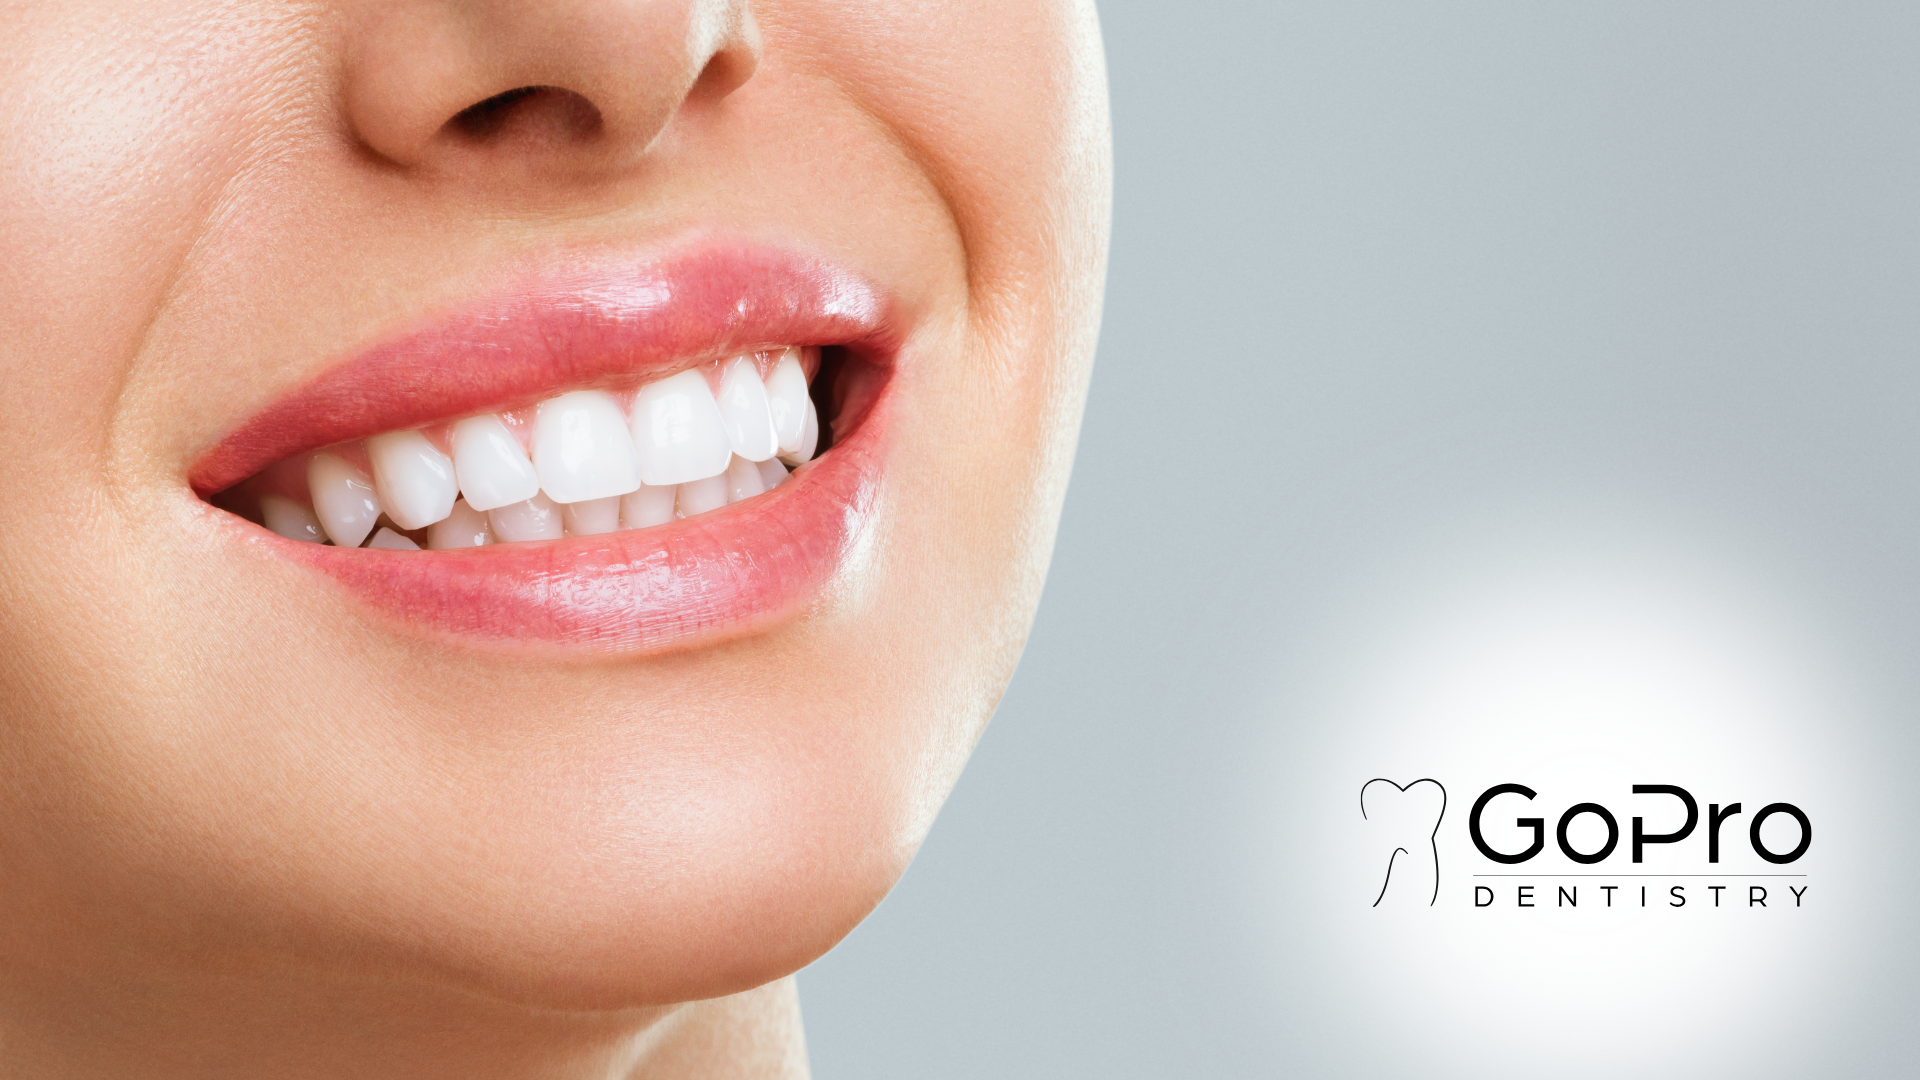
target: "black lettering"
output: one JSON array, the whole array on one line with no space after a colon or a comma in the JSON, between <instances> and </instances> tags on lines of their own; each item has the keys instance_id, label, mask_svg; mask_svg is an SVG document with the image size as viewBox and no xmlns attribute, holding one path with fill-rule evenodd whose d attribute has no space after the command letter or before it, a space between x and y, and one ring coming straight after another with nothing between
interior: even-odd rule
<instances>
[{"instance_id":1,"label":"black lettering","mask_svg":"<svg viewBox=\"0 0 1920 1080\"><path fill-rule=\"evenodd\" d=\"M1749 831L1751 845L1756 853L1771 863L1786 864L1794 862L1805 854L1811 843L1811 824L1806 814L1794 805L1786 803L1774 803L1763 808L1752 820ZM1795 819L1800 826L1801 837L1797 846L1786 855L1777 855L1766 848L1761 841L1761 827L1765 820L1776 813L1786 813Z\"/></svg>"},{"instance_id":2,"label":"black lettering","mask_svg":"<svg viewBox=\"0 0 1920 1080\"><path fill-rule=\"evenodd\" d=\"M1559 819L1556 830L1556 838L1559 847L1568 858L1578 863L1589 864L1600 862L1610 855L1617 845L1619 834L1618 822L1606 808L1596 803L1587 802L1570 807ZM1596 814L1606 824L1608 832L1605 844L1591 855L1577 852L1571 845L1568 838L1569 824L1578 816L1586 813Z\"/></svg>"},{"instance_id":3,"label":"black lettering","mask_svg":"<svg viewBox=\"0 0 1920 1080\"><path fill-rule=\"evenodd\" d=\"M1646 886L1642 885L1640 889L1641 895L1641 906L1645 908L1647 900L1646 891Z\"/></svg>"},{"instance_id":4,"label":"black lettering","mask_svg":"<svg viewBox=\"0 0 1920 1080\"><path fill-rule=\"evenodd\" d=\"M1602 890L1606 893L1606 906L1611 907L1612 893L1619 886L1609 886L1601 886Z\"/></svg>"},{"instance_id":5,"label":"black lettering","mask_svg":"<svg viewBox=\"0 0 1920 1080\"><path fill-rule=\"evenodd\" d=\"M1708 820L1709 826L1709 863L1719 863L1720 827L1727 818L1740 813L1742 809L1741 804L1737 802L1723 808L1718 804L1710 804Z\"/></svg>"},{"instance_id":6,"label":"black lettering","mask_svg":"<svg viewBox=\"0 0 1920 1080\"><path fill-rule=\"evenodd\" d=\"M1756 906L1766 907L1767 891L1765 887L1755 885L1749 887L1749 907Z\"/></svg>"},{"instance_id":7,"label":"black lettering","mask_svg":"<svg viewBox=\"0 0 1920 1080\"><path fill-rule=\"evenodd\" d=\"M1475 908L1490 906L1494 898L1493 890L1485 886L1475 885L1474 890L1474 904ZM1485 900L1482 899L1481 893L1485 893Z\"/></svg>"},{"instance_id":8,"label":"black lettering","mask_svg":"<svg viewBox=\"0 0 1920 1080\"><path fill-rule=\"evenodd\" d=\"M1638 816L1633 817L1632 862L1637 864L1643 861L1643 846L1649 843L1660 844L1675 843L1684 839L1694 830L1698 821L1698 808L1696 802L1689 792L1675 785L1651 784L1634 784L1631 789L1633 794L1664 794L1676 796L1681 799L1686 811L1685 824L1676 832L1661 834L1646 834L1643 830L1643 819Z\"/></svg>"},{"instance_id":9,"label":"black lettering","mask_svg":"<svg viewBox=\"0 0 1920 1080\"><path fill-rule=\"evenodd\" d=\"M1808 887L1803 886L1797 888L1789 886L1790 891L1793 893L1796 903L1796 908L1800 907L1802 898Z\"/></svg>"},{"instance_id":10,"label":"black lettering","mask_svg":"<svg viewBox=\"0 0 1920 1080\"><path fill-rule=\"evenodd\" d=\"M1544 820L1539 818L1518 818L1515 825L1533 828L1533 840L1530 846L1518 854L1507 854L1495 851L1485 840L1481 828L1481 816L1488 803L1501 794L1518 794L1529 800L1535 799L1537 793L1524 785L1509 783L1490 788L1478 798L1471 809L1468 822L1470 837L1476 848L1487 858L1505 864L1523 863L1538 854L1544 848Z\"/></svg>"},{"instance_id":11,"label":"black lettering","mask_svg":"<svg viewBox=\"0 0 1920 1080\"><path fill-rule=\"evenodd\" d=\"M1721 900L1720 893L1728 887L1724 886L1715 885L1708 888L1714 893L1714 905L1716 908L1721 906L1720 901Z\"/></svg>"},{"instance_id":12,"label":"black lettering","mask_svg":"<svg viewBox=\"0 0 1920 1080\"><path fill-rule=\"evenodd\" d=\"M1533 886L1520 886L1517 890L1517 906L1522 907L1531 907L1536 906L1531 902L1533 895Z\"/></svg>"},{"instance_id":13,"label":"black lettering","mask_svg":"<svg viewBox=\"0 0 1920 1080\"><path fill-rule=\"evenodd\" d=\"M1556 906L1577 906L1577 886L1573 886L1573 892L1569 896L1568 887L1560 886L1557 889L1558 895Z\"/></svg>"},{"instance_id":14,"label":"black lettering","mask_svg":"<svg viewBox=\"0 0 1920 1080\"><path fill-rule=\"evenodd\" d=\"M1681 907L1685 905L1686 901L1682 886L1675 885L1670 890L1670 895L1674 898L1670 903L1670 907Z\"/></svg>"}]
</instances>

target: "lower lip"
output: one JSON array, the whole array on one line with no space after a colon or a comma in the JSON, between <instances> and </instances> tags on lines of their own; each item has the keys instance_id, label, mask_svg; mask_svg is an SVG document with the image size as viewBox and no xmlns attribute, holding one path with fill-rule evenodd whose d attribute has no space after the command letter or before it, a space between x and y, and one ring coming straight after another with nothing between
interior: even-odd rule
<instances>
[{"instance_id":1,"label":"lower lip","mask_svg":"<svg viewBox=\"0 0 1920 1080\"><path fill-rule=\"evenodd\" d=\"M262 541L293 548L293 557L330 577L373 609L410 631L507 646L547 646L605 654L650 654L703 646L760 632L792 616L825 590L869 524L879 475L880 416L868 415L851 437L772 492L701 516L658 527L596 536L420 553L321 546L290 541L265 533Z\"/></svg>"}]
</instances>

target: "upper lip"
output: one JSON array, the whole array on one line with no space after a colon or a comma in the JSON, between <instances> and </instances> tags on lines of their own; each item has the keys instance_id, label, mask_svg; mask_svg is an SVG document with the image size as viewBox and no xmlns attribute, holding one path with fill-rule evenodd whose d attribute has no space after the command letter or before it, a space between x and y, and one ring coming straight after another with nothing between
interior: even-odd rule
<instances>
[{"instance_id":1,"label":"upper lip","mask_svg":"<svg viewBox=\"0 0 1920 1080\"><path fill-rule=\"evenodd\" d=\"M748 243L706 241L653 258L583 258L510 287L338 364L241 423L193 463L187 480L200 496L217 493L275 462L318 447L516 404L557 389L645 381L697 362L760 347L834 344L869 362L889 362L899 339L891 300L871 281L818 257Z\"/></svg>"}]
</instances>

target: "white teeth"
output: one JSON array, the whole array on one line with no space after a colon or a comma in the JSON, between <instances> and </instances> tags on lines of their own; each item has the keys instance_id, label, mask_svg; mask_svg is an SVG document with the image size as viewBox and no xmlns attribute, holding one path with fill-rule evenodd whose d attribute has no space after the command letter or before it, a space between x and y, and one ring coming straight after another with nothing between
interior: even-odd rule
<instances>
[{"instance_id":1,"label":"white teeth","mask_svg":"<svg viewBox=\"0 0 1920 1080\"><path fill-rule=\"evenodd\" d=\"M267 528L283 537L295 540L317 543L323 542L327 537L319 518L305 506L291 499L276 495L266 495L261 498L262 515Z\"/></svg>"},{"instance_id":2,"label":"white teeth","mask_svg":"<svg viewBox=\"0 0 1920 1080\"><path fill-rule=\"evenodd\" d=\"M439 550L483 546L494 541L488 515L472 507L465 499L457 501L448 517L430 527L427 547L431 550Z\"/></svg>"},{"instance_id":3,"label":"white teeth","mask_svg":"<svg viewBox=\"0 0 1920 1080\"><path fill-rule=\"evenodd\" d=\"M683 517L692 517L727 505L729 492L728 473L724 472L717 475L680 484L676 500L678 513Z\"/></svg>"},{"instance_id":4,"label":"white teeth","mask_svg":"<svg viewBox=\"0 0 1920 1080\"><path fill-rule=\"evenodd\" d=\"M315 453L306 466L311 507L287 495L262 495L259 512L269 530L292 539L354 547L364 544L392 550L419 550L407 534L426 530L425 547L438 550L605 534L624 529L643 529L698 515L769 491L790 479L789 468L811 460L819 448L820 420L808 390L801 348L786 348L762 381L753 355L736 356L722 365L717 397L705 369L692 369L638 388L629 418L612 392L585 389L556 395L535 408L530 432L518 428L520 413L472 415L451 425L445 453L419 429L390 432L366 439L367 471L337 453Z\"/></svg>"},{"instance_id":5,"label":"white teeth","mask_svg":"<svg viewBox=\"0 0 1920 1080\"><path fill-rule=\"evenodd\" d=\"M371 549L404 550L416 551L420 550L417 544L410 539L385 527L381 527L367 546Z\"/></svg>"},{"instance_id":6,"label":"white teeth","mask_svg":"<svg viewBox=\"0 0 1920 1080\"><path fill-rule=\"evenodd\" d=\"M605 391L574 391L542 402L537 409L532 440L532 458L543 492L557 503L571 503L623 495L641 486L639 465L625 419L614 397Z\"/></svg>"},{"instance_id":7,"label":"white teeth","mask_svg":"<svg viewBox=\"0 0 1920 1080\"><path fill-rule=\"evenodd\" d=\"M783 483L789 478L789 470L776 458L772 458L757 465L765 490L771 490Z\"/></svg>"},{"instance_id":8,"label":"white teeth","mask_svg":"<svg viewBox=\"0 0 1920 1080\"><path fill-rule=\"evenodd\" d=\"M778 447L767 391L759 376L752 356L741 356L730 362L725 368L717 401L733 454L755 463L773 457Z\"/></svg>"},{"instance_id":9,"label":"white teeth","mask_svg":"<svg viewBox=\"0 0 1920 1080\"><path fill-rule=\"evenodd\" d=\"M385 512L400 528L411 530L425 527L446 517L458 495L458 487L451 459L441 452L418 430L387 433L367 439L366 448L372 465L376 489Z\"/></svg>"},{"instance_id":10,"label":"white teeth","mask_svg":"<svg viewBox=\"0 0 1920 1080\"><path fill-rule=\"evenodd\" d=\"M785 453L798 452L804 433L806 408L809 403L808 386L797 348L786 349L765 382L771 416L776 433L778 448Z\"/></svg>"},{"instance_id":11,"label":"white teeth","mask_svg":"<svg viewBox=\"0 0 1920 1080\"><path fill-rule=\"evenodd\" d=\"M621 527L625 529L639 529L667 523L673 520L677 488L647 485L621 498Z\"/></svg>"},{"instance_id":12,"label":"white teeth","mask_svg":"<svg viewBox=\"0 0 1920 1080\"><path fill-rule=\"evenodd\" d=\"M323 453L312 458L308 468L309 489L316 514L330 539L340 547L358 547L372 529L381 512L381 505L370 478L337 456Z\"/></svg>"},{"instance_id":13,"label":"white teeth","mask_svg":"<svg viewBox=\"0 0 1920 1080\"><path fill-rule=\"evenodd\" d=\"M539 489L541 481L516 437L496 415L489 414L467 418L453 425L451 433L454 466L460 490L469 505L478 512L530 499Z\"/></svg>"},{"instance_id":14,"label":"white teeth","mask_svg":"<svg viewBox=\"0 0 1920 1080\"><path fill-rule=\"evenodd\" d=\"M564 509L564 523L568 535L575 536L596 535L614 532L619 529L620 519L621 495L567 504Z\"/></svg>"},{"instance_id":15,"label":"white teeth","mask_svg":"<svg viewBox=\"0 0 1920 1080\"><path fill-rule=\"evenodd\" d=\"M806 405L803 435L796 450L789 452L783 452L779 457L788 464L796 466L812 459L818 444L819 426L816 408L810 399Z\"/></svg>"},{"instance_id":16,"label":"white teeth","mask_svg":"<svg viewBox=\"0 0 1920 1080\"><path fill-rule=\"evenodd\" d=\"M728 503L743 501L763 493L766 489L757 463L736 455L732 460L726 475L728 487Z\"/></svg>"},{"instance_id":17,"label":"white teeth","mask_svg":"<svg viewBox=\"0 0 1920 1080\"><path fill-rule=\"evenodd\" d=\"M635 398L632 415L632 439L639 456L641 479L651 486L669 486L696 481L723 473L733 452L723 419L705 378L699 371L689 370L642 387Z\"/></svg>"},{"instance_id":18,"label":"white teeth","mask_svg":"<svg viewBox=\"0 0 1920 1080\"><path fill-rule=\"evenodd\" d=\"M536 541L560 539L564 534L561 508L544 494L537 494L529 500L493 509L488 515L496 542Z\"/></svg>"}]
</instances>

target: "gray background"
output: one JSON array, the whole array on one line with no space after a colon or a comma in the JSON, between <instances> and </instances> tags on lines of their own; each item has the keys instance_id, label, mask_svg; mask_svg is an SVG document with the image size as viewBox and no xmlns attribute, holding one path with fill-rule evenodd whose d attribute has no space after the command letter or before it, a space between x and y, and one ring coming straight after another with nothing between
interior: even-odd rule
<instances>
[{"instance_id":1,"label":"gray background","mask_svg":"<svg viewBox=\"0 0 1920 1080\"><path fill-rule=\"evenodd\" d=\"M1785 1012L1763 1030L1707 1024L1692 1055L1638 1060L1645 1075L1722 1076L1715 1041L1764 1043L1741 1075L1920 1075L1914 808L1901 773L1920 761L1920 304L1920 4L1324 3L1127 0L1101 4L1113 98L1117 184L1110 285L1097 369L1055 559L1032 639L1006 699L914 866L874 916L800 978L815 1074L824 1078L1241 1075L1500 1075L1467 1044L1423 1050L1396 1039L1392 1011L1355 1017L1362 992L1329 993L1316 905L1302 822L1276 823L1276 793L1312 785L1331 752L1323 701L1386 594L1447 562L1434 552L1500 551L1505 538L1553 528L1715 553L1825 660L1835 710L1801 718L1833 797L1820 820L1847 836L1848 931L1817 949L1825 966L1775 971ZM1632 1043L1597 1015L1593 1040Z\"/></svg>"}]
</instances>

